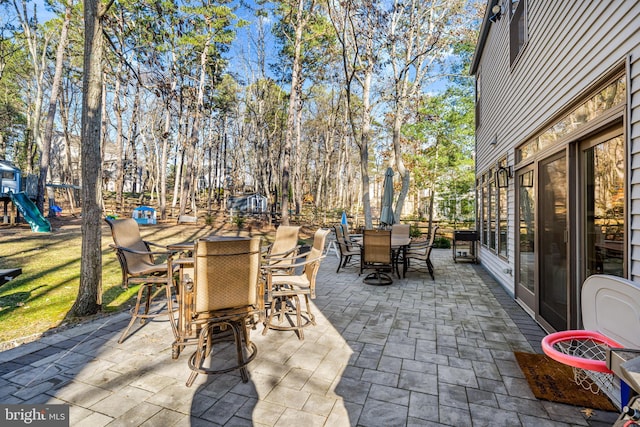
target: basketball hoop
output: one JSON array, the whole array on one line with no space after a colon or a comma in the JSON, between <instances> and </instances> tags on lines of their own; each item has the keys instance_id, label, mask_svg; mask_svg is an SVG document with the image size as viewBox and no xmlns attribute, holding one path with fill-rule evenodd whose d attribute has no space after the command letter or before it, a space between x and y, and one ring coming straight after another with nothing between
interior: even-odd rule
<instances>
[{"instance_id":1,"label":"basketball hoop","mask_svg":"<svg viewBox=\"0 0 640 427\"><path fill-rule=\"evenodd\" d=\"M606 365L606 351L611 348L624 348L619 343L595 331L583 330L570 330L554 333L546 336L542 341L542 349L547 356L559 362L572 367L574 372L574 381L579 385L595 394L602 388L606 388L611 385L614 379L613 373Z\"/></svg>"}]
</instances>

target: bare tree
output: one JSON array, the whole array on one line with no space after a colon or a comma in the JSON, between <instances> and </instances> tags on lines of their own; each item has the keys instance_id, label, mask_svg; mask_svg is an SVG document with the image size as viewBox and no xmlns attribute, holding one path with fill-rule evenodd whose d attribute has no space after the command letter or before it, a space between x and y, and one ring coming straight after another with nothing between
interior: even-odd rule
<instances>
[{"instance_id":1,"label":"bare tree","mask_svg":"<svg viewBox=\"0 0 640 427\"><path fill-rule=\"evenodd\" d=\"M431 66L451 49L448 35L455 27L451 25L452 17L461 12L464 4L456 0L445 0L438 2L426 2L419 0L395 0L389 21L386 48L392 68L392 80L389 90L392 103L391 109L393 142L393 147L396 167L402 179L402 185L397 201L394 213L394 218L400 218L405 200L410 188L410 174L405 165L402 154L402 146L401 129L406 117L406 111L410 100L419 94L429 77L435 77Z\"/></svg>"},{"instance_id":2,"label":"bare tree","mask_svg":"<svg viewBox=\"0 0 640 427\"><path fill-rule=\"evenodd\" d=\"M291 160L291 156L296 138L295 130L299 111L299 104L301 87L302 57L302 52L303 34L315 6L315 0L310 0L308 3L304 0L295 0L288 5L290 17L289 20L294 29L293 40L290 42L293 48L293 54L291 60L291 76L289 102L286 125L283 161L281 173L281 223L285 225L289 225L289 195Z\"/></svg>"},{"instance_id":3,"label":"bare tree","mask_svg":"<svg viewBox=\"0 0 640 427\"><path fill-rule=\"evenodd\" d=\"M51 91L44 136L42 143L40 160L39 165L40 170L37 189L36 207L44 214L44 198L46 181L49 170L51 146L54 122L63 73L63 62L68 40L68 30L71 19L71 15L73 4L72 0L65 5L65 16L62 24L59 42L56 53L55 71Z\"/></svg>"},{"instance_id":4,"label":"bare tree","mask_svg":"<svg viewBox=\"0 0 640 427\"><path fill-rule=\"evenodd\" d=\"M14 0L12 1L19 21L22 28L28 49L33 69L33 75L35 86L35 96L32 107L32 113L33 117L28 116L29 126L31 134L31 139L27 141L26 151L27 155L27 171L30 173L34 171L35 161L35 153L30 146L31 141L35 141L39 151L42 151L41 142L42 144L40 126L44 93L44 74L47 60L46 55L47 47L52 34L45 34L42 38L38 30L36 9L34 5L33 17L29 17L26 0L22 0L20 5Z\"/></svg>"},{"instance_id":5,"label":"bare tree","mask_svg":"<svg viewBox=\"0 0 640 427\"><path fill-rule=\"evenodd\" d=\"M378 64L377 56L379 27L381 20L376 1L361 1L355 0L341 1L329 0L329 8L332 22L335 28L342 51L344 76L344 86L346 94L347 112L353 135L359 148L362 196L362 200L366 227L371 229L373 224L371 211L370 182L368 167L371 136L372 110L372 87L374 72ZM360 94L359 102L355 102L354 97Z\"/></svg>"}]
</instances>

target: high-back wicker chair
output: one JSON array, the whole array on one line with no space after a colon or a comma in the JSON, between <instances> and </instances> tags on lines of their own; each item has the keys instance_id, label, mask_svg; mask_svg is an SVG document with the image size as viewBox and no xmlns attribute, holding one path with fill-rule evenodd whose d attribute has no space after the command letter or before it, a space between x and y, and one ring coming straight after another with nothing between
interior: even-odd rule
<instances>
[{"instance_id":1,"label":"high-back wicker chair","mask_svg":"<svg viewBox=\"0 0 640 427\"><path fill-rule=\"evenodd\" d=\"M260 238L240 238L213 240L209 241L205 239L196 242L194 250L194 277L184 277L183 289L192 289L194 294L192 300L192 323L197 325L200 330L196 350L189 358L188 364L192 372L185 385L191 386L199 373L208 374L217 374L240 370L243 383L248 381L247 364L253 360L257 354L257 347L250 339L248 328L256 322L264 318L264 288L260 276ZM213 345L228 339L230 334L233 338L236 352L236 361L231 364L225 360L212 360L209 366L205 368L205 362L208 356L214 359Z\"/></svg>"},{"instance_id":2,"label":"high-back wicker chair","mask_svg":"<svg viewBox=\"0 0 640 427\"><path fill-rule=\"evenodd\" d=\"M329 229L318 229L314 235L313 247L305 254L298 255L292 267L296 269L302 268L302 272L298 274L283 274L272 266L264 265L266 276L266 290L267 300L270 304L268 317L264 324L263 335L267 333L269 329L284 330L292 330L296 331L300 340L304 339L303 328L315 324L315 317L311 310L310 300L315 298L316 277L321 261L326 255L324 251L326 238L330 231ZM303 295L305 300L305 309L301 305L300 296ZM279 323L274 323L274 317L279 317ZM289 324L282 325L283 320L291 321Z\"/></svg>"},{"instance_id":3,"label":"high-back wicker chair","mask_svg":"<svg viewBox=\"0 0 640 427\"><path fill-rule=\"evenodd\" d=\"M276 230L274 241L264 252L265 262L270 265L277 265L281 268L290 268L290 264L292 264L299 248L298 244L299 226L289 226L281 225Z\"/></svg>"},{"instance_id":4,"label":"high-back wicker chair","mask_svg":"<svg viewBox=\"0 0 640 427\"><path fill-rule=\"evenodd\" d=\"M167 250L165 246L159 245L142 239L137 222L131 218L118 220L105 219L110 227L114 243L109 246L115 250L122 272L122 286L127 289L130 284L140 284L135 305L131 312L131 320L119 339L119 343L123 342L137 318L143 323L148 319L161 315L168 315L174 335L177 336L177 329L174 316L174 310L172 302L173 274L177 267L172 264L173 253ZM153 298L157 293L155 287L164 287L165 292L167 309L159 312L150 313L150 306ZM156 257L166 259L159 262ZM161 250L151 250L152 246ZM141 309L141 304L144 300L144 305Z\"/></svg>"},{"instance_id":5,"label":"high-back wicker chair","mask_svg":"<svg viewBox=\"0 0 640 427\"><path fill-rule=\"evenodd\" d=\"M361 266L360 273L362 274L363 270L368 269L372 269L376 271L366 276L363 281L368 284L379 285L387 285L393 282L392 278L386 273L394 271L391 243L391 230L364 230L363 235L363 241L361 259Z\"/></svg>"},{"instance_id":6,"label":"high-back wicker chair","mask_svg":"<svg viewBox=\"0 0 640 427\"><path fill-rule=\"evenodd\" d=\"M434 273L434 268L430 258L431 253L438 228L438 226L434 226L428 242L423 242L411 243L406 253L407 259L407 266L411 267L411 260L421 261L425 263L432 280L435 280Z\"/></svg>"},{"instance_id":7,"label":"high-back wicker chair","mask_svg":"<svg viewBox=\"0 0 640 427\"><path fill-rule=\"evenodd\" d=\"M346 267L351 261L354 256L360 257L361 245L358 244L351 241L347 241L344 235L343 225L337 223L334 227L336 237L336 241L340 254L340 261L337 268L336 273L342 268Z\"/></svg>"}]
</instances>

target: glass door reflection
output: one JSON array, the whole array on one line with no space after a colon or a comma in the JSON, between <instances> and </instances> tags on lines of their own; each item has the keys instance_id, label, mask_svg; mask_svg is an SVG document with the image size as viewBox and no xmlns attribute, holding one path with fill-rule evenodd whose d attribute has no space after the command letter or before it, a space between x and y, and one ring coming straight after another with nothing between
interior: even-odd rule
<instances>
[{"instance_id":1,"label":"glass door reflection","mask_svg":"<svg viewBox=\"0 0 640 427\"><path fill-rule=\"evenodd\" d=\"M534 173L532 168L527 169L529 170L519 171L516 182L518 186L518 232L517 236L518 240L517 252L518 262L516 294L516 298L533 311L536 312L535 295L535 200Z\"/></svg>"},{"instance_id":2,"label":"glass door reflection","mask_svg":"<svg viewBox=\"0 0 640 427\"><path fill-rule=\"evenodd\" d=\"M539 315L556 330L567 330L568 308L568 257L567 253L568 235L568 226L567 219L568 207L567 192L568 186L566 157L564 152L539 163L539 234Z\"/></svg>"},{"instance_id":3,"label":"glass door reflection","mask_svg":"<svg viewBox=\"0 0 640 427\"><path fill-rule=\"evenodd\" d=\"M624 182L625 178L624 155L624 140L622 134L598 143L583 150L584 225L585 278L594 274L609 274L623 277L625 273L624 253L625 231L625 197Z\"/></svg>"}]
</instances>

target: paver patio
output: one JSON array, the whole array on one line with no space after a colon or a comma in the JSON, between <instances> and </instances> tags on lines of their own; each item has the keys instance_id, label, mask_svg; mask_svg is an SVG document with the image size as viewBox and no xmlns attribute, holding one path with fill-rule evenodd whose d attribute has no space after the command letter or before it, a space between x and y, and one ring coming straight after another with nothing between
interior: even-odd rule
<instances>
[{"instance_id":1,"label":"paver patio","mask_svg":"<svg viewBox=\"0 0 640 427\"><path fill-rule=\"evenodd\" d=\"M537 400L530 391L512 351L542 352L539 343L545 333L479 265L452 261L450 250L434 250L435 282L425 273L408 272L406 279L395 279L392 285L384 287L365 285L353 266L336 273L338 259L330 253L320 268L315 306L318 326L307 328L303 342L292 332L270 331L263 337L261 326L251 333L260 353L249 366L250 382L242 383L238 372L208 377L200 375L191 389L184 386L190 372L186 362L192 350L188 347L176 361L171 359L172 332L167 321L157 320L140 327L122 345L116 342L129 317L125 312L43 337L37 341L0 353L0 403L66 403L70 405L70 425L75 426L304 426L610 426L619 414L597 411L590 419L577 407Z\"/></svg>"}]
</instances>

